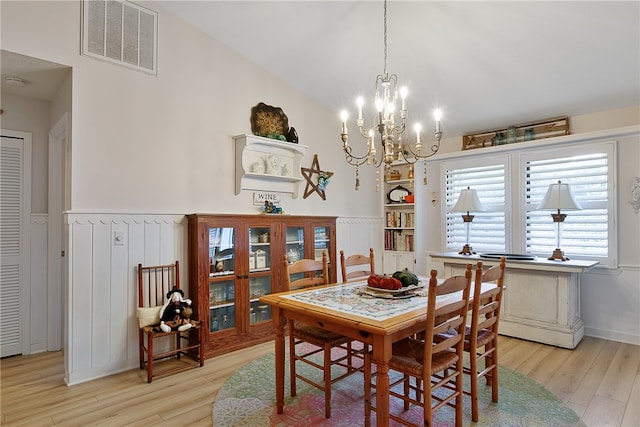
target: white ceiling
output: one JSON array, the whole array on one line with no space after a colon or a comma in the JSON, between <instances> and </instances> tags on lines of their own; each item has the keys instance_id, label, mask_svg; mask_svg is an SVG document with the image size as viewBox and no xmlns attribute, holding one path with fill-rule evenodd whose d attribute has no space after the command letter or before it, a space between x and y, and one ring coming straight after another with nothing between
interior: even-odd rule
<instances>
[{"instance_id":1,"label":"white ceiling","mask_svg":"<svg viewBox=\"0 0 640 427\"><path fill-rule=\"evenodd\" d=\"M548 1L469 1L392 1L388 5L388 72L397 74L400 82L409 88L409 122L418 121L431 128L431 112L436 105L444 110L444 132L452 136L515 124L567 115L571 116L640 104L640 2ZM376 75L383 72L383 3L379 1L163 1L161 5L182 17L214 38L337 113L346 108L355 114L355 99L359 94L372 102Z\"/></svg>"},{"instance_id":2,"label":"white ceiling","mask_svg":"<svg viewBox=\"0 0 640 427\"><path fill-rule=\"evenodd\" d=\"M561 116L571 116L640 104L640 2L550 1L392 1L388 5L388 72L398 74L399 82L409 88L409 122L419 121L428 129L431 125L431 112L435 106L442 108L445 137ZM337 113L346 108L355 113L355 99L359 94L372 103L375 77L383 71L383 3L379 1L163 1L159 4L182 17L212 37ZM2 91L50 100L69 67L1 51ZM5 83L7 75L20 77L30 83L22 89Z\"/></svg>"},{"instance_id":3,"label":"white ceiling","mask_svg":"<svg viewBox=\"0 0 640 427\"><path fill-rule=\"evenodd\" d=\"M71 69L70 67L2 50L0 53L0 67L1 85L2 93L5 93L45 100L51 100L55 95L66 75ZM7 77L22 79L22 85L7 81Z\"/></svg>"}]
</instances>

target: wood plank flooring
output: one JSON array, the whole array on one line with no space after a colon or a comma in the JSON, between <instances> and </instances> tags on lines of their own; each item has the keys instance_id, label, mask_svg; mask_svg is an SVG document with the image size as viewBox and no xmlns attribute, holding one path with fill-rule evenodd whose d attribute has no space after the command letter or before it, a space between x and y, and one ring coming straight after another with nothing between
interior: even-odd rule
<instances>
[{"instance_id":1,"label":"wood plank flooring","mask_svg":"<svg viewBox=\"0 0 640 427\"><path fill-rule=\"evenodd\" d=\"M214 397L227 378L237 369L251 360L273 350L273 342L268 342L257 346L207 360L204 367L155 380L147 385L145 372L137 369L69 387L63 383L63 352L40 353L35 355L5 358L0 361L1 378L1 402L0 425L8 426L212 426L211 414ZM544 385L572 408L591 427L619 426L640 427L640 346L585 337L576 349L568 350L501 336L500 363L524 374Z\"/></svg>"}]
</instances>

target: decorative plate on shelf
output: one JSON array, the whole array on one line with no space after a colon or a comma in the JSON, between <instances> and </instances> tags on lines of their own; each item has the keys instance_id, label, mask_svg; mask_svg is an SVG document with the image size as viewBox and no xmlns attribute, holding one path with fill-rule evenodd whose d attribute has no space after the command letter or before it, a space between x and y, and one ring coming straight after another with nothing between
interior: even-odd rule
<instances>
[{"instance_id":1,"label":"decorative plate on shelf","mask_svg":"<svg viewBox=\"0 0 640 427\"><path fill-rule=\"evenodd\" d=\"M404 196L412 194L410 190L400 185L398 185L392 189L388 192L387 197L389 203L400 203L404 200Z\"/></svg>"},{"instance_id":2,"label":"decorative plate on shelf","mask_svg":"<svg viewBox=\"0 0 640 427\"><path fill-rule=\"evenodd\" d=\"M267 105L262 102L251 108L251 127L252 133L259 136L270 137L282 135L286 141L286 135L289 129L288 122L288 118L281 108Z\"/></svg>"}]
</instances>

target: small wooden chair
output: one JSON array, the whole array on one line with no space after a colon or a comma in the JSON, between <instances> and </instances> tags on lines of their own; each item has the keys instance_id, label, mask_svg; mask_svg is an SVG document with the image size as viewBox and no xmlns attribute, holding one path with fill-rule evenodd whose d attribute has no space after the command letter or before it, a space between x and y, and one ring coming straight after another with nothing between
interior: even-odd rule
<instances>
[{"instance_id":1,"label":"small wooden chair","mask_svg":"<svg viewBox=\"0 0 640 427\"><path fill-rule=\"evenodd\" d=\"M323 391L325 396L325 418L331 418L331 392L332 384L360 370L353 365L352 358L358 356L362 358L362 350L354 350L351 345L352 340L339 334L289 319L288 324L289 337L290 381L291 396L296 396L296 380L299 379ZM328 285L328 265L326 252L323 252L322 262L311 259L301 259L289 265L286 254L283 258L285 291L324 285ZM323 381L320 383L303 376L296 371L296 361L305 363L323 371ZM313 348L304 350L299 354L295 347L304 343L312 344ZM344 368L344 372L332 378L332 366L339 366ZM345 353L332 360L332 348L341 348ZM323 360L322 364L317 363L309 358L323 351ZM299 276L301 272L305 276L292 281L291 275Z\"/></svg>"},{"instance_id":2,"label":"small wooden chair","mask_svg":"<svg viewBox=\"0 0 640 427\"><path fill-rule=\"evenodd\" d=\"M344 251L340 249L340 255L342 278L343 283L358 279L362 279L367 277L375 272L374 250L370 247L369 256L361 254L354 254L345 258ZM356 269L352 267L358 267L368 265L368 267L363 267Z\"/></svg>"},{"instance_id":3,"label":"small wooden chair","mask_svg":"<svg viewBox=\"0 0 640 427\"><path fill-rule=\"evenodd\" d=\"M140 369L147 369L147 380L150 384L153 378L174 373L204 365L204 355L202 346L204 331L200 322L192 318L191 321L192 327L186 331L182 332L175 330L164 332L160 329L160 311L167 297L168 292L175 288L180 289L179 261L171 264L144 267L138 263L138 305ZM175 337L175 347L172 349L154 353L154 341L166 336ZM180 361L161 371L156 370L155 361L174 356ZM182 340L187 342L187 346L182 346ZM186 359L181 359L182 354L188 356Z\"/></svg>"},{"instance_id":4,"label":"small wooden chair","mask_svg":"<svg viewBox=\"0 0 640 427\"><path fill-rule=\"evenodd\" d=\"M410 404L421 406L423 410L424 426L432 426L432 413L446 404L455 407L456 427L462 426L463 406L463 337L468 309L472 272L469 263L464 276L455 276L447 279L439 286L437 282L437 270L432 270L428 288L426 328L424 332L425 340L406 338L393 344L389 369L402 373L403 377L389 385L389 396L403 400L405 410L409 410ZM365 355L365 426L369 426L371 411L376 409L372 404L372 389L376 388L372 380L371 355L369 351ZM434 335L453 329L458 332L449 338L438 343L433 341ZM459 293L447 303L436 310L436 298L443 295ZM435 399L436 404L432 407L432 396L434 391L441 388L449 390L448 394L442 393ZM415 425L395 414L389 414L389 418L405 425ZM400 384L404 385L402 392L396 392L391 389ZM412 385L411 377L416 379Z\"/></svg>"}]
</instances>

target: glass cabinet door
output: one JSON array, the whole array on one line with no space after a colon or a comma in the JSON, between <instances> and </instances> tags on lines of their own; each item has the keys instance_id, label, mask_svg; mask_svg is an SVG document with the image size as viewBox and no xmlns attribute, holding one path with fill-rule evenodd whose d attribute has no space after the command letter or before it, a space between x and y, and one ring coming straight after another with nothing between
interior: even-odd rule
<instances>
[{"instance_id":1,"label":"glass cabinet door","mask_svg":"<svg viewBox=\"0 0 640 427\"><path fill-rule=\"evenodd\" d=\"M250 278L249 284L250 296L250 310L249 315L250 324L271 320L271 315L270 306L259 301L259 298L264 295L272 292L271 283L271 275L264 275L261 276Z\"/></svg>"},{"instance_id":2,"label":"glass cabinet door","mask_svg":"<svg viewBox=\"0 0 640 427\"><path fill-rule=\"evenodd\" d=\"M252 325L256 323L271 320L271 316L269 306L260 302L259 298L264 295L272 292L271 272L272 264L278 260L272 259L271 252L271 228L267 226L250 227L249 228L249 292L249 324Z\"/></svg>"},{"instance_id":3,"label":"glass cabinet door","mask_svg":"<svg viewBox=\"0 0 640 427\"><path fill-rule=\"evenodd\" d=\"M330 257L331 252L330 249L330 228L325 226L315 226L314 229L314 248L315 258L317 261L321 261L323 252L326 251L327 253L327 257ZM328 260L330 263L331 261L329 258Z\"/></svg>"},{"instance_id":4,"label":"glass cabinet door","mask_svg":"<svg viewBox=\"0 0 640 427\"><path fill-rule=\"evenodd\" d=\"M211 227L209 231L209 262L210 266L209 283L209 320L211 332L234 328L236 324L235 313L235 274L235 244L234 227Z\"/></svg>"},{"instance_id":5,"label":"glass cabinet door","mask_svg":"<svg viewBox=\"0 0 640 427\"><path fill-rule=\"evenodd\" d=\"M271 234L270 227L266 226L260 227L249 227L249 234L250 247L249 254L249 272L269 271L271 268Z\"/></svg>"},{"instance_id":6,"label":"glass cabinet door","mask_svg":"<svg viewBox=\"0 0 640 427\"><path fill-rule=\"evenodd\" d=\"M290 264L300 259L304 258L304 239L305 239L303 227L286 227L286 253L287 259Z\"/></svg>"}]
</instances>

